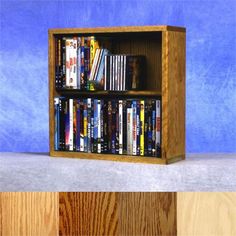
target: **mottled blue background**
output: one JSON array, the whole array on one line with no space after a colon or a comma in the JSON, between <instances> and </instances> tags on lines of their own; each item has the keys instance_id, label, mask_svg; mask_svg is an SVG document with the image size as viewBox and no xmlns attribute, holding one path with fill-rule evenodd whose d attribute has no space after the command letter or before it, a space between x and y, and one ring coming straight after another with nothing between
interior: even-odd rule
<instances>
[{"instance_id":1,"label":"mottled blue background","mask_svg":"<svg viewBox=\"0 0 236 236\"><path fill-rule=\"evenodd\" d=\"M166 24L187 27L187 108L186 117L187 139L187 152L236 152L236 1L177 1L138 0L134 1L67 1L0 1L0 18L1 22L0 35L0 151L22 151L37 152L48 151L48 66L47 62L48 52L48 28L69 27L84 27L105 26Z\"/></svg>"}]
</instances>

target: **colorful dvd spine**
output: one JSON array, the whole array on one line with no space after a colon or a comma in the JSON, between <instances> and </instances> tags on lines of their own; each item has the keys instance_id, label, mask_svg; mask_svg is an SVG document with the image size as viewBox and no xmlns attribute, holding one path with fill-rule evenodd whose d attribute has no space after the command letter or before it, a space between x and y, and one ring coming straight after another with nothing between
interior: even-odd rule
<instances>
[{"instance_id":1,"label":"colorful dvd spine","mask_svg":"<svg viewBox=\"0 0 236 236\"><path fill-rule=\"evenodd\" d=\"M60 138L59 136L60 132L59 127L60 129L59 120L59 98L54 98L54 150L57 151L59 150L59 142Z\"/></svg>"},{"instance_id":2,"label":"colorful dvd spine","mask_svg":"<svg viewBox=\"0 0 236 236\"><path fill-rule=\"evenodd\" d=\"M66 39L66 86L69 88L76 88L77 86L76 69L76 65L77 59L76 61L77 53L77 39L75 38L71 39Z\"/></svg>"},{"instance_id":3,"label":"colorful dvd spine","mask_svg":"<svg viewBox=\"0 0 236 236\"><path fill-rule=\"evenodd\" d=\"M80 151L83 152L84 152L84 120L83 115L84 117L84 111L83 113L84 107L83 101L81 98L80 103Z\"/></svg>"},{"instance_id":4,"label":"colorful dvd spine","mask_svg":"<svg viewBox=\"0 0 236 236\"><path fill-rule=\"evenodd\" d=\"M69 151L73 151L73 135L74 137L73 132L73 99L69 99Z\"/></svg>"},{"instance_id":5,"label":"colorful dvd spine","mask_svg":"<svg viewBox=\"0 0 236 236\"><path fill-rule=\"evenodd\" d=\"M90 68L91 70L94 60L96 51L99 47L99 43L97 39L95 38L97 37L91 36L90 39Z\"/></svg>"},{"instance_id":6,"label":"colorful dvd spine","mask_svg":"<svg viewBox=\"0 0 236 236\"><path fill-rule=\"evenodd\" d=\"M58 83L59 85L58 78L58 40L59 39L55 38L55 88L58 88L59 87Z\"/></svg>"},{"instance_id":7,"label":"colorful dvd spine","mask_svg":"<svg viewBox=\"0 0 236 236\"><path fill-rule=\"evenodd\" d=\"M101 128L101 142L100 140L101 146L101 153L104 153L104 101L102 98L101 103L100 118L101 122L100 120Z\"/></svg>"},{"instance_id":8,"label":"colorful dvd spine","mask_svg":"<svg viewBox=\"0 0 236 236\"><path fill-rule=\"evenodd\" d=\"M161 156L161 135L160 131L161 123L161 116L160 118L161 110L161 102L160 100L156 100L156 156L159 157Z\"/></svg>"},{"instance_id":9,"label":"colorful dvd spine","mask_svg":"<svg viewBox=\"0 0 236 236\"><path fill-rule=\"evenodd\" d=\"M133 112L132 108L127 108L127 153L128 155L132 155L133 153Z\"/></svg>"},{"instance_id":10,"label":"colorful dvd spine","mask_svg":"<svg viewBox=\"0 0 236 236\"><path fill-rule=\"evenodd\" d=\"M84 40L85 42L83 35L81 38L80 57L81 55L80 75L80 86L81 90L84 90L85 88L85 49Z\"/></svg>"},{"instance_id":11,"label":"colorful dvd spine","mask_svg":"<svg viewBox=\"0 0 236 236\"><path fill-rule=\"evenodd\" d=\"M152 156L152 101L150 100L148 100L148 156Z\"/></svg>"},{"instance_id":12,"label":"colorful dvd spine","mask_svg":"<svg viewBox=\"0 0 236 236\"><path fill-rule=\"evenodd\" d=\"M95 49L95 38L96 37L92 36L90 38L90 69L92 69L92 67L95 55L96 50Z\"/></svg>"},{"instance_id":13,"label":"colorful dvd spine","mask_svg":"<svg viewBox=\"0 0 236 236\"><path fill-rule=\"evenodd\" d=\"M77 134L76 136L77 128L77 118L76 114L77 116L76 107L77 109L76 105L76 101L75 99L71 100L73 101L73 150L76 151L76 138Z\"/></svg>"},{"instance_id":14,"label":"colorful dvd spine","mask_svg":"<svg viewBox=\"0 0 236 236\"><path fill-rule=\"evenodd\" d=\"M78 99L74 100L76 101L76 119L77 117L76 122L76 151L80 151L80 117L81 119L80 110L80 100Z\"/></svg>"},{"instance_id":15,"label":"colorful dvd spine","mask_svg":"<svg viewBox=\"0 0 236 236\"><path fill-rule=\"evenodd\" d=\"M88 151L87 142L87 122L88 124L87 119L87 99L85 99L83 100L84 106L83 114L84 130L84 152L87 152Z\"/></svg>"},{"instance_id":16,"label":"colorful dvd spine","mask_svg":"<svg viewBox=\"0 0 236 236\"><path fill-rule=\"evenodd\" d=\"M108 105L107 100L104 100L103 103L103 110L102 108L103 114L103 149L102 151L103 153L107 153L108 151Z\"/></svg>"},{"instance_id":17,"label":"colorful dvd spine","mask_svg":"<svg viewBox=\"0 0 236 236\"><path fill-rule=\"evenodd\" d=\"M122 142L123 140L123 154L127 154L127 113L126 104L127 104L126 100L123 100L123 124L122 126L123 138Z\"/></svg>"},{"instance_id":18,"label":"colorful dvd spine","mask_svg":"<svg viewBox=\"0 0 236 236\"><path fill-rule=\"evenodd\" d=\"M62 76L61 80L62 86L61 86L62 88L66 87L66 39L64 36L62 39L62 54L61 52L62 60Z\"/></svg>"},{"instance_id":19,"label":"colorful dvd spine","mask_svg":"<svg viewBox=\"0 0 236 236\"><path fill-rule=\"evenodd\" d=\"M91 98L88 98L87 101L87 122L88 126L87 131L87 149L90 154L91 151L91 108L92 110L91 104L92 106Z\"/></svg>"},{"instance_id":20,"label":"colorful dvd spine","mask_svg":"<svg viewBox=\"0 0 236 236\"><path fill-rule=\"evenodd\" d=\"M61 56L61 40L59 37L57 40L57 49L56 47L57 52L56 57L57 57L56 62L57 68L56 72L57 82L57 88L61 88L61 79L60 72Z\"/></svg>"},{"instance_id":21,"label":"colorful dvd spine","mask_svg":"<svg viewBox=\"0 0 236 236\"><path fill-rule=\"evenodd\" d=\"M62 78L63 78L62 69L62 40L60 37L58 40L58 82L59 88L62 88L63 87L63 83Z\"/></svg>"},{"instance_id":22,"label":"colorful dvd spine","mask_svg":"<svg viewBox=\"0 0 236 236\"><path fill-rule=\"evenodd\" d=\"M116 152L116 101L114 100L112 100L112 120L111 129L112 133L111 140L112 141L111 146L111 151L114 155Z\"/></svg>"},{"instance_id":23,"label":"colorful dvd spine","mask_svg":"<svg viewBox=\"0 0 236 236\"><path fill-rule=\"evenodd\" d=\"M145 117L144 118L145 111L144 113L145 104L144 100L141 100L140 103L140 155L143 156L144 156L144 125Z\"/></svg>"},{"instance_id":24,"label":"colorful dvd spine","mask_svg":"<svg viewBox=\"0 0 236 236\"><path fill-rule=\"evenodd\" d=\"M78 40L77 55L77 88L80 89L81 89L81 84L80 86L81 81L81 77L80 79L81 73L81 37L78 37L77 41Z\"/></svg>"},{"instance_id":25,"label":"colorful dvd spine","mask_svg":"<svg viewBox=\"0 0 236 236\"><path fill-rule=\"evenodd\" d=\"M90 37L85 37L84 40L84 81L85 79L84 83L85 85L84 89L86 90L89 90L89 84L90 68Z\"/></svg>"},{"instance_id":26,"label":"colorful dvd spine","mask_svg":"<svg viewBox=\"0 0 236 236\"><path fill-rule=\"evenodd\" d=\"M64 114L65 106L65 100L62 96L59 101L59 102L60 122L59 126L60 128L60 134L59 149L62 151L66 150L65 149L65 112Z\"/></svg>"},{"instance_id":27,"label":"colorful dvd spine","mask_svg":"<svg viewBox=\"0 0 236 236\"><path fill-rule=\"evenodd\" d=\"M97 153L101 153L101 101L100 99L96 100L98 101L97 104L97 118L98 126L97 141Z\"/></svg>"},{"instance_id":28,"label":"colorful dvd spine","mask_svg":"<svg viewBox=\"0 0 236 236\"><path fill-rule=\"evenodd\" d=\"M93 148L95 153L99 152L98 151L98 99L94 99L94 139Z\"/></svg>"},{"instance_id":29,"label":"colorful dvd spine","mask_svg":"<svg viewBox=\"0 0 236 236\"><path fill-rule=\"evenodd\" d=\"M65 107L64 111L65 123L65 150L67 150L68 152L69 148L69 142L70 144L69 140L70 136L69 137L70 131L70 124L69 109L69 101L67 100L65 100Z\"/></svg>"},{"instance_id":30,"label":"colorful dvd spine","mask_svg":"<svg viewBox=\"0 0 236 236\"><path fill-rule=\"evenodd\" d=\"M133 127L132 131L133 137L133 141L132 148L133 146L133 151L132 155L137 155L137 102L135 101L132 102L133 119Z\"/></svg>"},{"instance_id":31,"label":"colorful dvd spine","mask_svg":"<svg viewBox=\"0 0 236 236\"><path fill-rule=\"evenodd\" d=\"M140 155L140 100L137 100L137 106L136 121L136 127L137 125L136 133L137 131L136 136L137 150L136 148L137 152L136 155Z\"/></svg>"},{"instance_id":32,"label":"colorful dvd spine","mask_svg":"<svg viewBox=\"0 0 236 236\"><path fill-rule=\"evenodd\" d=\"M156 155L156 101L154 100L152 100L152 156L155 157Z\"/></svg>"},{"instance_id":33,"label":"colorful dvd spine","mask_svg":"<svg viewBox=\"0 0 236 236\"><path fill-rule=\"evenodd\" d=\"M123 100L119 100L119 154L123 154Z\"/></svg>"},{"instance_id":34,"label":"colorful dvd spine","mask_svg":"<svg viewBox=\"0 0 236 236\"><path fill-rule=\"evenodd\" d=\"M91 152L94 152L94 99L91 99L91 142L90 149L91 147Z\"/></svg>"},{"instance_id":35,"label":"colorful dvd spine","mask_svg":"<svg viewBox=\"0 0 236 236\"><path fill-rule=\"evenodd\" d=\"M108 103L108 152L111 152L112 148L112 101L109 100Z\"/></svg>"},{"instance_id":36,"label":"colorful dvd spine","mask_svg":"<svg viewBox=\"0 0 236 236\"><path fill-rule=\"evenodd\" d=\"M144 155L147 156L148 156L148 100L145 101L144 112Z\"/></svg>"},{"instance_id":37,"label":"colorful dvd spine","mask_svg":"<svg viewBox=\"0 0 236 236\"><path fill-rule=\"evenodd\" d=\"M115 125L116 123L115 128L115 153L118 154L119 154L119 102L117 99L115 102L116 116Z\"/></svg>"},{"instance_id":38,"label":"colorful dvd spine","mask_svg":"<svg viewBox=\"0 0 236 236\"><path fill-rule=\"evenodd\" d=\"M104 80L105 80L104 76L105 60L105 55L106 57L109 53L110 52L106 49L102 49L102 52L100 62L98 66L98 69L96 78L95 78L97 86L101 89L104 89Z\"/></svg>"}]
</instances>

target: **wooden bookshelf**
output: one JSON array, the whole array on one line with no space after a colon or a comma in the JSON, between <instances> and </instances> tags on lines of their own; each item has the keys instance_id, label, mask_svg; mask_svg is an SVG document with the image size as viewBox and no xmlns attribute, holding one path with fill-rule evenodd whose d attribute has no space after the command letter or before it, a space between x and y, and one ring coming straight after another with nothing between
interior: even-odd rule
<instances>
[{"instance_id":1,"label":"wooden bookshelf","mask_svg":"<svg viewBox=\"0 0 236 236\"><path fill-rule=\"evenodd\" d=\"M166 164L185 159L185 96L186 40L186 28L169 26L133 26L131 27L119 27L81 28L49 29L49 128L50 150L50 155L56 157L69 157L85 159L93 159L132 162L159 164ZM162 103L161 110L161 157L151 157L105 154L59 151L54 150L54 96L81 97L93 97L126 98L131 97L148 98L152 97L160 98ZM60 35L63 36L88 36L93 35L99 37L108 37L111 41L111 49L112 53L121 54L141 54L146 56L147 66L146 86L144 90L138 91L87 91L60 89L55 89L55 37Z\"/></svg>"}]
</instances>

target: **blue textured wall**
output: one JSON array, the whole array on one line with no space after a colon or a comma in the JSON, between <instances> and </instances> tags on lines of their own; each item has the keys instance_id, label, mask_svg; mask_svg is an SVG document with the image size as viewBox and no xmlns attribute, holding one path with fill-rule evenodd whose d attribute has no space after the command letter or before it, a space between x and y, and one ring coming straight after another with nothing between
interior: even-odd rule
<instances>
[{"instance_id":1,"label":"blue textured wall","mask_svg":"<svg viewBox=\"0 0 236 236\"><path fill-rule=\"evenodd\" d=\"M22 1L0 0L0 17L1 23L0 34L0 151L48 151L48 88L47 55L48 46L47 41L47 28L62 27L82 27L132 25L144 25L161 24L178 25L187 27L187 112L186 116L187 138L187 152L236 152L236 1L177 1L154 1L146 0L124 1Z\"/></svg>"}]
</instances>

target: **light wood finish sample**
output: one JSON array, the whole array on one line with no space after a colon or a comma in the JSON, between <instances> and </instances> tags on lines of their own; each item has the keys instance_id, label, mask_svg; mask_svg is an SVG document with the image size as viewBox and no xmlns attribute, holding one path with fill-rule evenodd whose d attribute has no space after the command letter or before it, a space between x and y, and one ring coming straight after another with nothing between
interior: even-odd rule
<instances>
[{"instance_id":1,"label":"light wood finish sample","mask_svg":"<svg viewBox=\"0 0 236 236\"><path fill-rule=\"evenodd\" d=\"M212 192L207 193L205 192L186 192L181 193L177 193L177 222L178 236L236 236L236 193L231 192L229 193L224 192L220 193Z\"/></svg>"},{"instance_id":2,"label":"light wood finish sample","mask_svg":"<svg viewBox=\"0 0 236 236\"><path fill-rule=\"evenodd\" d=\"M138 193L60 193L60 235L66 235L75 236L84 235L88 236L103 235L150 235L148 236L157 235L176 235L176 193Z\"/></svg>"},{"instance_id":3,"label":"light wood finish sample","mask_svg":"<svg viewBox=\"0 0 236 236\"><path fill-rule=\"evenodd\" d=\"M54 236L58 235L58 193L32 193L17 192L5 193L1 192L0 195L0 235L3 236L47 236L51 235Z\"/></svg>"}]
</instances>

